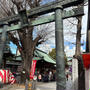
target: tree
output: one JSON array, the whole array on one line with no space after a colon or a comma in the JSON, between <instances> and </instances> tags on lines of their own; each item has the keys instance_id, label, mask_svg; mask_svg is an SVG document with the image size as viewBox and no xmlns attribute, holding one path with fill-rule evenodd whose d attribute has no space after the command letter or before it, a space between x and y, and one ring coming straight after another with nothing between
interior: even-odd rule
<instances>
[{"instance_id":1,"label":"tree","mask_svg":"<svg viewBox=\"0 0 90 90\"><path fill-rule=\"evenodd\" d=\"M46 26L47 27L43 26L42 30L37 31L37 34L33 34L36 33L36 28L32 27L28 27L20 30L19 31L9 32L8 34L11 41L15 44L16 44L21 54L23 62L23 66L22 66L24 71L26 72L26 78L24 79L29 79L29 75L32 61L33 54L36 46L38 46L38 45L43 43L44 42L48 39L48 35L50 35L51 31L48 32L47 30L49 30L48 25ZM40 4L42 0L0 0L0 12L1 12L0 16L1 18L10 16L18 13L20 10L25 9L30 9L40 6ZM29 20L32 21L36 19L37 18L39 17L37 16L34 17ZM26 81L24 80L23 80L24 82Z\"/></svg>"},{"instance_id":2,"label":"tree","mask_svg":"<svg viewBox=\"0 0 90 90\"><path fill-rule=\"evenodd\" d=\"M54 47L50 53L49 51L49 54L52 58L56 60L56 52Z\"/></svg>"},{"instance_id":3,"label":"tree","mask_svg":"<svg viewBox=\"0 0 90 90\"><path fill-rule=\"evenodd\" d=\"M56 60L56 51L54 47L52 50L52 51L49 52L49 54L52 58ZM64 53L65 64L66 68L68 66L67 59L66 53L65 55Z\"/></svg>"},{"instance_id":4,"label":"tree","mask_svg":"<svg viewBox=\"0 0 90 90\"><path fill-rule=\"evenodd\" d=\"M78 90L81 90L79 89L84 90L85 90L85 73L82 60L81 55L81 45L84 45L82 44L81 43L81 37L82 33L81 35L82 23L82 16L78 16L80 17L76 17L77 23L72 23L74 22L69 21L72 25L73 27L74 25L78 28L77 29L76 33L74 33L71 35L75 34L74 35L76 34L76 43L72 43L76 45L75 53L75 57L78 61ZM85 5L83 4L82 4L77 7L82 7ZM83 78L83 79L82 80L82 78Z\"/></svg>"},{"instance_id":5,"label":"tree","mask_svg":"<svg viewBox=\"0 0 90 90\"><path fill-rule=\"evenodd\" d=\"M77 58L78 62L78 90L80 89L85 90L85 73L82 61L81 54L81 31L82 23L81 25L82 19L82 17L77 17L78 22L77 27L76 41L76 46L75 57ZM83 79L82 80L82 78L83 78Z\"/></svg>"}]
</instances>

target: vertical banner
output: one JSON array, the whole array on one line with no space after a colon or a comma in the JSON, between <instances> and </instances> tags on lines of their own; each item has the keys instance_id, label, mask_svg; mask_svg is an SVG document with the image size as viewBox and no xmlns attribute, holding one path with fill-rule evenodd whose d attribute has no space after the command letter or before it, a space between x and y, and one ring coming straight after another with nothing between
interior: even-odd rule
<instances>
[{"instance_id":1,"label":"vertical banner","mask_svg":"<svg viewBox=\"0 0 90 90\"><path fill-rule=\"evenodd\" d=\"M36 65L37 60L34 60L33 59L31 68L30 73L30 79L33 79L35 71Z\"/></svg>"}]
</instances>

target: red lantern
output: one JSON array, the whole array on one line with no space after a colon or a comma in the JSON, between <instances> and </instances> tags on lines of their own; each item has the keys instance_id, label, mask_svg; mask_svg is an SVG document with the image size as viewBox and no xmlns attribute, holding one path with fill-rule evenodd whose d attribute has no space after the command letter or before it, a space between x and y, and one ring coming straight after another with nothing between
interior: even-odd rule
<instances>
[{"instance_id":1,"label":"red lantern","mask_svg":"<svg viewBox=\"0 0 90 90\"><path fill-rule=\"evenodd\" d=\"M84 67L88 69L90 65L90 53L84 53L86 54L82 54L83 61L84 65Z\"/></svg>"}]
</instances>

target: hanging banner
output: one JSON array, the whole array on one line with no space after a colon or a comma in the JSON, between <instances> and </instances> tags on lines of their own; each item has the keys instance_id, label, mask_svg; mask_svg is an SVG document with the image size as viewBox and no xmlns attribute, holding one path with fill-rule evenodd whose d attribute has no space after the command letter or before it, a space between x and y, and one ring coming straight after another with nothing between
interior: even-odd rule
<instances>
[{"instance_id":1,"label":"hanging banner","mask_svg":"<svg viewBox=\"0 0 90 90\"><path fill-rule=\"evenodd\" d=\"M37 60L34 60L33 59L31 68L30 73L30 79L33 79L34 77L35 70L36 66Z\"/></svg>"}]
</instances>

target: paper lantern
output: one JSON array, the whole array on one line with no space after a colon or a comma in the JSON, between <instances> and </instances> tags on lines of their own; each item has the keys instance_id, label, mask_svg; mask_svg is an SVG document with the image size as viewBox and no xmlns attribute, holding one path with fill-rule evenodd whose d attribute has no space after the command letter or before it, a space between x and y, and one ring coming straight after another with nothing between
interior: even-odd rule
<instances>
[{"instance_id":1,"label":"paper lantern","mask_svg":"<svg viewBox=\"0 0 90 90\"><path fill-rule=\"evenodd\" d=\"M88 69L90 65L90 53L84 53L86 54L82 54L82 55L84 66L87 70Z\"/></svg>"}]
</instances>

